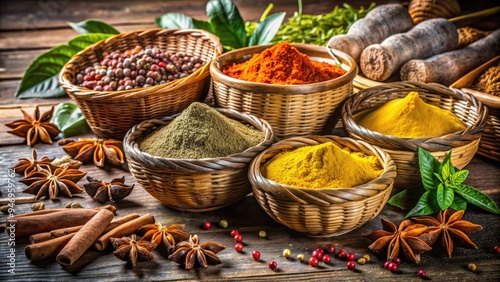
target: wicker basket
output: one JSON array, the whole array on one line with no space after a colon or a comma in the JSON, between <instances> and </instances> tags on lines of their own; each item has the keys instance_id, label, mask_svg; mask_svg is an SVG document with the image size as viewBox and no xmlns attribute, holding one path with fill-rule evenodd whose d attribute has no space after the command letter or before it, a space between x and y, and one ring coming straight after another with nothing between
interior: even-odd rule
<instances>
[{"instance_id":1,"label":"wicker basket","mask_svg":"<svg viewBox=\"0 0 500 282\"><path fill-rule=\"evenodd\" d=\"M164 158L153 156L140 150L137 141L159 127L169 124L178 114L160 120L156 119L143 122L133 127L126 135L124 139L124 148L131 173L140 185L155 198L168 207L179 210L193 212L205 212L219 209L237 202L251 192L251 187L247 175L248 168L252 159L265 149L271 144L274 137L271 126L265 121L254 116L242 114L232 110L222 109L217 110L228 117L253 126L264 133L265 137L263 141L256 146L248 149L243 152L220 158L190 159L182 159Z\"/></svg>"},{"instance_id":2,"label":"wicker basket","mask_svg":"<svg viewBox=\"0 0 500 282\"><path fill-rule=\"evenodd\" d=\"M396 172L396 167L390 156L380 149L365 142L331 135L325 136L309 136L286 139L274 144L254 159L249 170L249 178L252 185L253 193L260 206L276 221L292 229L314 237L328 237L340 235L354 230L375 217L382 209L386 203L391 193ZM347 147L353 150L377 157L383 167L383 172L379 177L365 184L349 188L310 189L292 187L274 182L264 177L261 173L261 165L278 153L305 146L326 143L331 142L341 147Z\"/></svg>"},{"instance_id":3,"label":"wicker basket","mask_svg":"<svg viewBox=\"0 0 500 282\"><path fill-rule=\"evenodd\" d=\"M281 138L313 134L330 134L339 118L342 104L352 92L352 81L356 75L357 69L355 61L345 53L338 51L333 51L340 60L343 68L347 70L347 73L338 78L323 82L303 85L281 85L251 82L233 78L222 73L221 69L227 65L248 59L255 53L261 52L270 46L256 46L239 49L223 54L216 60L212 61L210 68L210 73L212 77L215 102L218 107L233 109L245 113L255 115L268 121L272 126L276 137ZM290 44L301 52L307 55L312 59L333 62L332 58L324 47L304 44Z\"/></svg>"},{"instance_id":4,"label":"wicker basket","mask_svg":"<svg viewBox=\"0 0 500 282\"><path fill-rule=\"evenodd\" d=\"M344 105L342 115L342 120L346 131L350 137L363 140L380 147L388 152L396 164L398 173L395 183L395 187L411 186L421 183L417 149L421 147L429 152L441 161L449 150L453 149L451 158L453 165L460 169L467 165L473 157L477 150L479 141L486 122L487 108L472 96L459 90L451 89L439 84L426 84L414 82L400 82L396 83L389 83L379 86L363 90L348 99ZM358 125L352 117L357 113L363 110L376 107L396 98L403 98L411 91L417 91L421 99L428 103L450 111L457 115L467 126L466 130L434 138L399 138L378 133Z\"/></svg>"},{"instance_id":5,"label":"wicker basket","mask_svg":"<svg viewBox=\"0 0 500 282\"><path fill-rule=\"evenodd\" d=\"M144 120L159 118L177 113L188 107L192 102L200 100L201 95L208 90L210 81L209 74L209 67L210 61L217 57L223 50L218 38L210 33L201 30L183 29L148 29L150 30L127 32L108 38L88 47L77 54L65 65L59 74L59 83L79 107L93 132L99 137L121 139L132 126ZM96 91L77 86L73 83L75 77L80 70L103 59L102 52L111 52L116 50L123 51L131 49L138 45L142 46L155 45L165 52L183 52L189 55L201 57L206 64L195 72L183 78L167 83L146 88L117 91Z\"/></svg>"},{"instance_id":6,"label":"wicker basket","mask_svg":"<svg viewBox=\"0 0 500 282\"><path fill-rule=\"evenodd\" d=\"M500 161L500 97L478 91L470 88L471 86L482 73L490 67L499 64L500 60L500 56L498 56L485 63L455 82L449 87L456 88L461 88L461 90L470 94L487 106L489 111L488 112L487 122L479 144L478 154L496 161Z\"/></svg>"}]
</instances>

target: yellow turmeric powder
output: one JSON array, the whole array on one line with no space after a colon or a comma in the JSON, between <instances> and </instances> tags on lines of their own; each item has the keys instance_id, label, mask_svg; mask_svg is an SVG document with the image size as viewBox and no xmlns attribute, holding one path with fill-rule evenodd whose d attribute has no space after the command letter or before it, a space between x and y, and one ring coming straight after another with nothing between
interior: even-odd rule
<instances>
[{"instance_id":1,"label":"yellow turmeric powder","mask_svg":"<svg viewBox=\"0 0 500 282\"><path fill-rule=\"evenodd\" d=\"M301 147L291 151L282 152L276 155L262 166L262 172L265 177L276 182L290 186L314 189L323 188L349 188L366 183L378 177L382 172L382 168L377 158L373 156L367 156L359 152L349 152L348 149L342 149L330 141L322 144Z\"/></svg>"},{"instance_id":2,"label":"yellow turmeric powder","mask_svg":"<svg viewBox=\"0 0 500 282\"><path fill-rule=\"evenodd\" d=\"M384 134L402 138L415 138L438 137L465 129L466 125L453 113L433 105L428 104L419 97L417 92L411 92L404 98L400 98L389 101L377 109L364 111L353 116L354 120L360 125L370 130Z\"/></svg>"}]
</instances>

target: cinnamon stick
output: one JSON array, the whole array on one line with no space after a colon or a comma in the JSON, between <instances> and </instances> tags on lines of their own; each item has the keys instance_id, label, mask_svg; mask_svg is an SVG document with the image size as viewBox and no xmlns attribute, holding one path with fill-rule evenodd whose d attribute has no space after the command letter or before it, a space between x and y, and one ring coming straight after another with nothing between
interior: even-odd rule
<instances>
[{"instance_id":1,"label":"cinnamon stick","mask_svg":"<svg viewBox=\"0 0 500 282\"><path fill-rule=\"evenodd\" d=\"M153 224L155 221L154 217L149 213L119 226L111 230L100 237L97 240L94 244L94 248L100 251L104 251L110 242L110 237L120 238L124 236L128 236L136 231L144 225L149 224Z\"/></svg>"},{"instance_id":2,"label":"cinnamon stick","mask_svg":"<svg viewBox=\"0 0 500 282\"><path fill-rule=\"evenodd\" d=\"M75 234L57 256L56 259L57 262L64 267L71 266L95 241L105 229L108 224L112 221L114 214L108 210L104 209L101 210L91 219L78 231Z\"/></svg>"},{"instance_id":3,"label":"cinnamon stick","mask_svg":"<svg viewBox=\"0 0 500 282\"><path fill-rule=\"evenodd\" d=\"M25 255L29 261L36 261L56 256L61 249L65 246L76 233L72 233L57 238L42 242L29 245L25 248Z\"/></svg>"},{"instance_id":4,"label":"cinnamon stick","mask_svg":"<svg viewBox=\"0 0 500 282\"><path fill-rule=\"evenodd\" d=\"M76 209L62 208L55 208L51 209L47 209L30 212L15 215L15 218L19 218L21 217L37 215L48 214L52 213L57 212L72 210L76 210L78 211L83 210L87 210L89 209L80 208ZM92 210L96 210L98 211L102 209L106 209L111 211L115 214L116 213L116 209L114 206L110 205L104 205L106 206L97 207L92 209Z\"/></svg>"}]
</instances>

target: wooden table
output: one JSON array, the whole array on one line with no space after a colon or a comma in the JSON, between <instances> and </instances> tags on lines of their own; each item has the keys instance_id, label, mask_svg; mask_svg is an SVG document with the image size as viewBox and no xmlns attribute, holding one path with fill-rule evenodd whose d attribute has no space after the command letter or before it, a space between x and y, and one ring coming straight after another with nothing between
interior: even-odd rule
<instances>
[{"instance_id":1,"label":"wooden table","mask_svg":"<svg viewBox=\"0 0 500 282\"><path fill-rule=\"evenodd\" d=\"M15 274L10 274L8 237L0 233L0 280L19 281L79 280L102 281L157 280L330 280L356 281L399 280L419 281L417 274L418 269L425 269L433 281L468 280L500 280L500 255L493 253L493 247L500 244L499 217L470 206L464 218L482 225L483 229L471 235L472 240L479 246L477 250L456 248L452 258L447 258L439 248L423 255L419 265L404 261L397 273L393 274L383 269L384 256L374 254L366 248L371 242L359 235L381 228L380 217L399 222L403 219L404 212L387 205L378 217L363 226L345 235L329 238L312 238L293 231L273 221L259 206L251 194L237 204L217 211L205 213L190 213L173 210L162 205L137 184L129 172L118 168L100 169L92 165L85 165L80 169L97 178L109 179L124 175L127 183L136 185L131 195L124 200L113 204L117 209L120 216L135 212L142 214L151 213L162 224L183 223L187 232L198 235L202 241L214 241L225 245L226 249L220 253L221 265L187 271L170 261L160 253L153 251L155 261L139 263L134 269L125 267L125 263L108 252L102 253L89 251L71 269L64 269L55 262L31 263L25 258L23 250L27 243L21 240L15 241ZM199 18L205 18L205 1L166 1L150 0L146 3L139 1L53 1L1 1L0 6L0 188L3 199L7 197L8 182L15 182L17 198L28 196L20 192L26 187L18 181L21 176L10 177L8 170L22 157L30 158L31 148L25 145L23 140L7 133L8 128L3 125L21 117L20 107L32 113L35 105L41 105L43 110L70 98L17 100L13 94L26 68L34 58L52 47L66 42L76 34L66 25L66 21L76 22L90 18L96 18L112 24L122 32L155 27L154 18L168 12L178 11ZM284 249L290 249L294 258L300 253L306 254L306 259L316 247L332 244L358 255L370 254L373 260L365 265L358 265L355 271L346 270L346 262L334 257L329 265L321 264L315 268L294 259L285 259L281 254ZM470 171L467 183L483 191L499 203L500 199L500 165L477 155L466 168ZM267 5L267 1L235 1L244 19L257 19ZM85 208L100 206L84 193L76 196L72 199L45 200L47 208L64 207L69 201L79 201ZM319 4L304 0L304 13L318 13L330 11L334 5L342 2L331 1ZM64 153L59 145L36 144L35 148L39 156L62 157ZM229 235L230 229L238 229L244 238L244 251L240 254L233 249L235 243ZM290 16L296 9L296 0L276 1L274 11L286 11ZM17 204L15 211L19 213L30 211L31 204ZM256 263L251 257L252 250L259 250L262 254L262 261ZM354 7L367 6L370 1L349 1ZM278 268L272 272L266 264L273 259L278 263ZM230 226L225 229L218 226L218 222L223 219L227 220ZM213 227L206 231L200 226L206 221L212 222ZM477 264L477 271L471 272L466 268L469 263ZM268 239L258 238L259 230L267 231ZM2 214L0 218L4 221L6 216ZM87 182L82 179L79 184Z\"/></svg>"}]
</instances>

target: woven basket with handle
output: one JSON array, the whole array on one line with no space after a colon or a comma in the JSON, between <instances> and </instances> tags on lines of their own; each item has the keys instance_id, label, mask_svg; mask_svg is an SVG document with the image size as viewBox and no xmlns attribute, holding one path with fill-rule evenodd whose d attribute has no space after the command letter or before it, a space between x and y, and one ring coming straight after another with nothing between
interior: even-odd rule
<instances>
[{"instance_id":1,"label":"woven basket with handle","mask_svg":"<svg viewBox=\"0 0 500 282\"><path fill-rule=\"evenodd\" d=\"M218 38L210 33L201 30L187 29L157 29L134 31L117 35L101 41L88 47L77 54L65 65L59 74L59 83L80 108L87 122L94 133L99 137L121 139L132 126L144 120L159 118L177 113L188 107L192 102L200 100L203 93L207 91L210 82L209 73L209 63L223 51ZM165 52L177 53L182 52L192 56L199 56L205 63L202 67L186 77L163 84L143 88L118 91L97 91L81 87L74 84L75 78L79 71L103 59L102 52L123 51L132 49L138 45L142 47L153 45L157 46Z\"/></svg>"},{"instance_id":2,"label":"woven basket with handle","mask_svg":"<svg viewBox=\"0 0 500 282\"><path fill-rule=\"evenodd\" d=\"M222 109L217 110L228 117L254 127L264 133L264 139L261 143L242 152L219 158L191 159L183 159L163 158L151 155L140 150L137 141L146 136L157 128L168 125L178 114L164 118L160 120L156 119L145 121L133 127L126 135L124 139L124 148L131 174L144 189L166 206L179 210L194 212L205 212L215 210L232 204L243 198L252 191L248 178L247 173L251 160L270 145L274 137L271 126L265 121L254 116L243 114L232 110Z\"/></svg>"},{"instance_id":3,"label":"woven basket with handle","mask_svg":"<svg viewBox=\"0 0 500 282\"><path fill-rule=\"evenodd\" d=\"M382 209L386 203L391 193L396 172L396 167L389 154L378 148L362 141L330 135L324 136L309 136L289 138L276 143L256 157L249 168L249 177L252 187L254 196L261 207L276 221L292 229L314 237L328 237L340 235L351 231L359 227L375 217ZM332 142L342 148L346 147L354 151L377 157L383 169L382 174L377 178L367 183L350 188L339 188L313 189L292 187L275 182L264 177L261 172L261 166L268 160L280 152L288 151L305 146L322 144L328 142Z\"/></svg>"},{"instance_id":4,"label":"woven basket with handle","mask_svg":"<svg viewBox=\"0 0 500 282\"><path fill-rule=\"evenodd\" d=\"M422 147L441 161L443 160L449 150L452 150L451 160L454 166L461 169L467 165L475 154L486 122L487 108L479 101L472 96L462 91L449 88L439 84L428 84L413 82L396 82L365 89L348 99L344 105L342 113L342 119L345 130L350 137L362 140L386 150L396 163L398 174L395 184L398 188L421 183L418 158L418 147ZM353 117L357 112L377 107L393 99L405 97L411 91L419 92L419 97L427 103L452 112L460 118L467 126L464 130L446 135L429 138L400 138L386 135L372 131L357 124Z\"/></svg>"},{"instance_id":5,"label":"woven basket with handle","mask_svg":"<svg viewBox=\"0 0 500 282\"><path fill-rule=\"evenodd\" d=\"M235 50L219 56L217 60L212 61L210 68L213 84L213 92L216 105L223 108L233 109L245 113L255 115L266 120L272 125L275 135L279 138L283 138L313 134L327 134L332 132L339 117L342 104L352 92L352 81L356 75L357 69L355 61L348 55L342 52L333 50L333 52L342 64L347 73L335 79L317 83L297 85L283 85L251 82L233 78L223 73L221 69L228 65L249 59L253 54L263 52L268 46L254 46ZM333 63L332 57L323 47L305 44L290 44L314 60L320 60Z\"/></svg>"}]
</instances>

